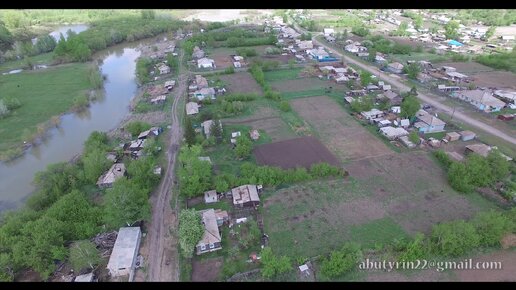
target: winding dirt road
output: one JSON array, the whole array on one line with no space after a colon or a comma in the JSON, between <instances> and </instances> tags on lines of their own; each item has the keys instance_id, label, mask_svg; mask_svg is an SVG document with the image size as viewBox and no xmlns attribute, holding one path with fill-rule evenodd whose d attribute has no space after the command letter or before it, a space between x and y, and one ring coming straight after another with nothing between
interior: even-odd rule
<instances>
[{"instance_id":1,"label":"winding dirt road","mask_svg":"<svg viewBox=\"0 0 516 290\"><path fill-rule=\"evenodd\" d=\"M170 141L168 149L166 153L167 159L167 166L164 177L161 182L157 190L151 198L152 206L152 221L148 231L148 255L147 262L148 270L147 281L157 282L174 281L179 281L179 264L178 245L177 238L173 233L178 226L178 210L177 206L171 207L171 200L175 177L175 163L180 144L182 137L182 129L178 114L184 108L179 106L180 99L185 96L187 87L188 76L186 73L179 76L177 89L172 107L172 121L170 133ZM180 63L182 63L183 53L180 53Z\"/></svg>"},{"instance_id":2,"label":"winding dirt road","mask_svg":"<svg viewBox=\"0 0 516 290\"><path fill-rule=\"evenodd\" d=\"M471 117L464 114L456 110L454 112L453 108L441 103L437 99L440 97L430 94L424 94L419 92L417 97L424 102L429 104L446 114L451 116L453 113L453 118L454 118L481 130L487 133L502 139L516 145L516 139L497 129ZM354 64L362 69L380 77L378 78L385 80L390 83L401 91L409 91L410 87L404 84L399 80L384 73L374 66L363 63L347 56L324 43L316 39L317 34L313 36L312 41L317 44L324 47L336 55L340 56L346 61ZM293 26L299 33L308 33L296 24Z\"/></svg>"}]
</instances>

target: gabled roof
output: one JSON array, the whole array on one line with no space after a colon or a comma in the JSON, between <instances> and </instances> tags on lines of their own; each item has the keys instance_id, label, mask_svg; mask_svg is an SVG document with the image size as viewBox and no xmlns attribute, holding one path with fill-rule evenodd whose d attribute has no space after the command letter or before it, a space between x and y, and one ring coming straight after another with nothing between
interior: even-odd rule
<instances>
[{"instance_id":1,"label":"gabled roof","mask_svg":"<svg viewBox=\"0 0 516 290\"><path fill-rule=\"evenodd\" d=\"M416 113L416 115L417 119L424 123L427 126L438 126L445 125L446 123L438 118L421 109Z\"/></svg>"},{"instance_id":2,"label":"gabled roof","mask_svg":"<svg viewBox=\"0 0 516 290\"><path fill-rule=\"evenodd\" d=\"M204 227L204 231L203 235L201 239L197 244L197 246L210 244L219 243L221 242L221 238L217 223L217 218L214 209L209 209L200 212L202 218L202 222Z\"/></svg>"},{"instance_id":3,"label":"gabled roof","mask_svg":"<svg viewBox=\"0 0 516 290\"><path fill-rule=\"evenodd\" d=\"M252 185L248 184L249 185L243 185L232 189L233 204L237 205L238 204L242 204L253 201L260 201L258 194L256 185Z\"/></svg>"}]
</instances>

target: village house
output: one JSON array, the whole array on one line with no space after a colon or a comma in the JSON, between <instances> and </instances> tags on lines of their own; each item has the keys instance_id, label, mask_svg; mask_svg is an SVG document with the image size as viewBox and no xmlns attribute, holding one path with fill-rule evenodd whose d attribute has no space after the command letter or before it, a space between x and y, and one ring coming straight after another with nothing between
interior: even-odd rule
<instances>
[{"instance_id":1,"label":"village house","mask_svg":"<svg viewBox=\"0 0 516 290\"><path fill-rule=\"evenodd\" d=\"M405 136L409 134L405 129L399 127L397 128L391 126L387 126L387 127L380 128L380 133L386 137L390 140L394 140L400 137Z\"/></svg>"},{"instance_id":2,"label":"village house","mask_svg":"<svg viewBox=\"0 0 516 290\"><path fill-rule=\"evenodd\" d=\"M297 42L297 47L298 45L299 50L305 51L309 49L313 49L313 42L310 40L306 40L308 41L301 41Z\"/></svg>"},{"instance_id":3,"label":"village house","mask_svg":"<svg viewBox=\"0 0 516 290\"><path fill-rule=\"evenodd\" d=\"M449 142L451 142L459 140L461 136L459 133L455 132L448 132L447 134L446 132L445 139Z\"/></svg>"},{"instance_id":4,"label":"village house","mask_svg":"<svg viewBox=\"0 0 516 290\"><path fill-rule=\"evenodd\" d=\"M164 64L162 64L162 65L158 67L160 75L166 74L170 73L170 67Z\"/></svg>"},{"instance_id":5,"label":"village house","mask_svg":"<svg viewBox=\"0 0 516 290\"><path fill-rule=\"evenodd\" d=\"M208 88L208 82L206 78L205 78L201 75L197 75L196 74L195 79L196 90L204 88Z\"/></svg>"},{"instance_id":6,"label":"village house","mask_svg":"<svg viewBox=\"0 0 516 290\"><path fill-rule=\"evenodd\" d=\"M120 228L111 254L107 266L108 271L112 277L118 277L128 275L131 282L133 277L141 239L141 232L140 227L124 227Z\"/></svg>"},{"instance_id":7,"label":"village house","mask_svg":"<svg viewBox=\"0 0 516 290\"><path fill-rule=\"evenodd\" d=\"M439 91L446 92L452 92L461 90L461 87L457 86L447 86L443 84L439 84L437 88L438 88Z\"/></svg>"},{"instance_id":8,"label":"village house","mask_svg":"<svg viewBox=\"0 0 516 290\"><path fill-rule=\"evenodd\" d=\"M247 184L249 185L243 185L232 189L231 192L234 206L239 207L257 207L260 203L259 193L258 190L261 189L261 186L253 185Z\"/></svg>"},{"instance_id":9,"label":"village house","mask_svg":"<svg viewBox=\"0 0 516 290\"><path fill-rule=\"evenodd\" d=\"M198 103L194 102L190 102L186 104L186 111L187 115L193 115L199 113L199 107Z\"/></svg>"},{"instance_id":10,"label":"village house","mask_svg":"<svg viewBox=\"0 0 516 290\"><path fill-rule=\"evenodd\" d=\"M94 280L93 272L90 273L81 275L75 277L74 282L93 282Z\"/></svg>"},{"instance_id":11,"label":"village house","mask_svg":"<svg viewBox=\"0 0 516 290\"><path fill-rule=\"evenodd\" d=\"M477 135L473 132L468 130L463 131L459 132L460 137L461 135L461 140L464 141L468 141L473 140L476 136Z\"/></svg>"},{"instance_id":12,"label":"village house","mask_svg":"<svg viewBox=\"0 0 516 290\"><path fill-rule=\"evenodd\" d=\"M492 149L491 147L485 144L479 143L478 144L474 144L468 145L466 147L465 153L468 154L475 153L480 155L484 157L487 157L489 153Z\"/></svg>"},{"instance_id":13,"label":"village house","mask_svg":"<svg viewBox=\"0 0 516 290\"><path fill-rule=\"evenodd\" d=\"M200 59L204 57L205 56L205 52L197 46L195 46L193 50L192 57L192 58L196 59Z\"/></svg>"},{"instance_id":14,"label":"village house","mask_svg":"<svg viewBox=\"0 0 516 290\"><path fill-rule=\"evenodd\" d=\"M201 69L212 69L216 68L215 62L213 59L205 58L200 58L202 59L198 59L197 64L198 68Z\"/></svg>"},{"instance_id":15,"label":"village house","mask_svg":"<svg viewBox=\"0 0 516 290\"><path fill-rule=\"evenodd\" d=\"M202 101L207 98L213 100L214 100L217 98L215 97L216 93L214 88L213 88L203 88L193 93L193 97L197 98L197 100Z\"/></svg>"},{"instance_id":16,"label":"village house","mask_svg":"<svg viewBox=\"0 0 516 290\"><path fill-rule=\"evenodd\" d=\"M170 81L166 81L164 84L164 87L169 91L171 91L175 85L175 80L168 80Z\"/></svg>"},{"instance_id":17,"label":"village house","mask_svg":"<svg viewBox=\"0 0 516 290\"><path fill-rule=\"evenodd\" d=\"M383 57L377 54L375 57L375 62L379 64L383 64L387 63L387 60Z\"/></svg>"},{"instance_id":18,"label":"village house","mask_svg":"<svg viewBox=\"0 0 516 290\"><path fill-rule=\"evenodd\" d=\"M148 130L144 131L139 134L138 139L145 139L149 137L154 137L159 135L162 131L163 130L159 127L153 127Z\"/></svg>"},{"instance_id":19,"label":"village house","mask_svg":"<svg viewBox=\"0 0 516 290\"><path fill-rule=\"evenodd\" d=\"M212 190L204 192L204 200L206 204L210 203L214 203L218 202L218 196L216 191L215 190Z\"/></svg>"},{"instance_id":20,"label":"village house","mask_svg":"<svg viewBox=\"0 0 516 290\"><path fill-rule=\"evenodd\" d=\"M215 209L215 213L217 224L219 227L223 225L225 223L229 221L229 216L227 211L219 209Z\"/></svg>"},{"instance_id":21,"label":"village house","mask_svg":"<svg viewBox=\"0 0 516 290\"><path fill-rule=\"evenodd\" d=\"M375 108L371 109L373 110L361 112L361 115L367 120L371 120L383 117L384 116L384 112L379 110Z\"/></svg>"},{"instance_id":22,"label":"village house","mask_svg":"<svg viewBox=\"0 0 516 290\"><path fill-rule=\"evenodd\" d=\"M214 121L212 120L207 120L201 123L201 127L203 128L204 133L207 139L208 138L211 136L211 129L214 123Z\"/></svg>"},{"instance_id":23,"label":"village house","mask_svg":"<svg viewBox=\"0 0 516 290\"><path fill-rule=\"evenodd\" d=\"M413 125L419 130L417 131L425 133L439 132L444 131L444 126L445 128L446 123L433 115L421 109L416 113L417 122Z\"/></svg>"},{"instance_id":24,"label":"village house","mask_svg":"<svg viewBox=\"0 0 516 290\"><path fill-rule=\"evenodd\" d=\"M200 212L202 219L202 223L204 228L204 232L201 240L197 243L196 247L196 251L197 255L222 249L221 238L214 209L209 209Z\"/></svg>"},{"instance_id":25,"label":"village house","mask_svg":"<svg viewBox=\"0 0 516 290\"><path fill-rule=\"evenodd\" d=\"M500 100L493 96L493 95L490 91L486 91L477 89L478 90L467 90L452 92L451 96L462 100L468 102L484 112L495 112L499 111L506 106L506 103Z\"/></svg>"},{"instance_id":26,"label":"village house","mask_svg":"<svg viewBox=\"0 0 516 290\"><path fill-rule=\"evenodd\" d=\"M323 30L324 36L333 36L335 33L334 29L330 28L324 28Z\"/></svg>"},{"instance_id":27,"label":"village house","mask_svg":"<svg viewBox=\"0 0 516 290\"><path fill-rule=\"evenodd\" d=\"M100 188L104 188L111 187L116 180L124 176L126 169L125 170L125 165L122 163L114 163L109 170L99 177L97 184Z\"/></svg>"},{"instance_id":28,"label":"village house","mask_svg":"<svg viewBox=\"0 0 516 290\"><path fill-rule=\"evenodd\" d=\"M138 151L142 150L145 144L146 139L139 139L131 141L127 149L132 152L134 153L137 151Z\"/></svg>"},{"instance_id":29,"label":"village house","mask_svg":"<svg viewBox=\"0 0 516 290\"><path fill-rule=\"evenodd\" d=\"M158 104L162 104L166 102L166 97L167 99L166 95L162 95L151 99L150 102L150 103L155 105Z\"/></svg>"},{"instance_id":30,"label":"village house","mask_svg":"<svg viewBox=\"0 0 516 290\"><path fill-rule=\"evenodd\" d=\"M239 62L233 62L233 66L236 68L241 68L242 66L243 65Z\"/></svg>"},{"instance_id":31,"label":"village house","mask_svg":"<svg viewBox=\"0 0 516 290\"><path fill-rule=\"evenodd\" d=\"M388 64L387 69L389 71L393 73L400 74L404 71L403 70L404 66L400 63L399 62L396 62Z\"/></svg>"},{"instance_id":32,"label":"village house","mask_svg":"<svg viewBox=\"0 0 516 290\"><path fill-rule=\"evenodd\" d=\"M388 100L389 104L392 106L397 106L401 105L402 100L403 100L401 96L398 94L390 90L388 90L378 95L378 98L382 98L383 97Z\"/></svg>"},{"instance_id":33,"label":"village house","mask_svg":"<svg viewBox=\"0 0 516 290\"><path fill-rule=\"evenodd\" d=\"M509 104L516 104L516 93L515 91L499 90L495 90L493 93L495 96L501 99Z\"/></svg>"}]
</instances>

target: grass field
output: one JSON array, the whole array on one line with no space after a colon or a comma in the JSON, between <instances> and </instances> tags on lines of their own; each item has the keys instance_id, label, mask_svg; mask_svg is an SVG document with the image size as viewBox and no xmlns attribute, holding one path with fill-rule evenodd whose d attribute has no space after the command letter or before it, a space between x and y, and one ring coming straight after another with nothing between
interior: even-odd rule
<instances>
[{"instance_id":1,"label":"grass field","mask_svg":"<svg viewBox=\"0 0 516 290\"><path fill-rule=\"evenodd\" d=\"M7 150L23 142L26 137L36 132L38 124L47 121L53 116L59 115L68 111L72 105L74 98L85 93L91 86L88 77L88 65L80 63L60 66L37 71L25 72L10 75L0 76L0 90L2 97L17 98L21 103L21 107L14 110L10 115L5 118L0 120L0 152Z\"/></svg>"},{"instance_id":2,"label":"grass field","mask_svg":"<svg viewBox=\"0 0 516 290\"><path fill-rule=\"evenodd\" d=\"M269 71L265 72L265 80L270 82L274 82L287 80L291 80L300 78L299 75L303 69L304 68L296 68L294 69L279 70Z\"/></svg>"},{"instance_id":3,"label":"grass field","mask_svg":"<svg viewBox=\"0 0 516 290\"><path fill-rule=\"evenodd\" d=\"M51 52L52 53L48 53L40 54L35 56L29 57L28 58L32 63L34 65L40 65L44 64L49 65L52 63L53 57L53 53ZM26 60L22 59L20 60L11 61L0 64L0 72L5 72L11 70L23 68L27 64Z\"/></svg>"},{"instance_id":4,"label":"grass field","mask_svg":"<svg viewBox=\"0 0 516 290\"><path fill-rule=\"evenodd\" d=\"M397 61L403 64L406 64L406 61L410 60L419 61L423 60L432 62L433 63L439 63L449 61L449 57L448 57L444 55L440 55L427 52L422 52L418 53L414 52L409 55L399 54L393 54L389 55L389 58L394 61Z\"/></svg>"}]
</instances>

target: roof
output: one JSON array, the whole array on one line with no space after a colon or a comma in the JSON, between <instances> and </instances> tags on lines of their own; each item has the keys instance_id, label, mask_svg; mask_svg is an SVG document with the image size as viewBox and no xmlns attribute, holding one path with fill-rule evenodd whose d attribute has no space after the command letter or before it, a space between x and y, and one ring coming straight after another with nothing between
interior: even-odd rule
<instances>
[{"instance_id":1,"label":"roof","mask_svg":"<svg viewBox=\"0 0 516 290\"><path fill-rule=\"evenodd\" d=\"M217 219L217 220L224 219L228 219L229 217L228 212L224 210L218 209L215 210L215 215Z\"/></svg>"},{"instance_id":2,"label":"roof","mask_svg":"<svg viewBox=\"0 0 516 290\"><path fill-rule=\"evenodd\" d=\"M80 275L76 277L75 276L74 282L92 282L93 280L93 273L87 273L89 274Z\"/></svg>"},{"instance_id":3,"label":"roof","mask_svg":"<svg viewBox=\"0 0 516 290\"><path fill-rule=\"evenodd\" d=\"M214 60L213 59L205 58L200 58L202 59L198 59L197 63L199 64L197 65L212 65L214 64Z\"/></svg>"},{"instance_id":4,"label":"roof","mask_svg":"<svg viewBox=\"0 0 516 290\"><path fill-rule=\"evenodd\" d=\"M446 72L447 75L451 77L462 78L460 79L464 78L468 78L468 76L464 74L459 73L455 71L449 71L451 72Z\"/></svg>"},{"instance_id":5,"label":"roof","mask_svg":"<svg viewBox=\"0 0 516 290\"><path fill-rule=\"evenodd\" d=\"M347 71L347 69L345 68L335 68L333 69L335 73L346 73Z\"/></svg>"},{"instance_id":6,"label":"roof","mask_svg":"<svg viewBox=\"0 0 516 290\"><path fill-rule=\"evenodd\" d=\"M194 102L190 102L186 104L186 109L187 115L197 114L199 112L198 107L200 106L196 103Z\"/></svg>"},{"instance_id":7,"label":"roof","mask_svg":"<svg viewBox=\"0 0 516 290\"><path fill-rule=\"evenodd\" d=\"M464 136L475 136L477 135L473 132L468 130L463 131L459 132L459 135Z\"/></svg>"},{"instance_id":8,"label":"roof","mask_svg":"<svg viewBox=\"0 0 516 290\"><path fill-rule=\"evenodd\" d=\"M211 128L214 123L214 121L212 120L208 120L201 123L202 128L203 127L205 135L208 136L210 136L211 130Z\"/></svg>"},{"instance_id":9,"label":"roof","mask_svg":"<svg viewBox=\"0 0 516 290\"><path fill-rule=\"evenodd\" d=\"M400 125L403 126L409 126L410 124L410 120L408 119L403 119L400 121Z\"/></svg>"},{"instance_id":10,"label":"roof","mask_svg":"<svg viewBox=\"0 0 516 290\"><path fill-rule=\"evenodd\" d=\"M214 209L209 209L200 212L202 218L202 222L204 227L204 231L203 235L201 239L197 244L198 246L202 244L212 244L221 242L221 238L217 223L217 220Z\"/></svg>"},{"instance_id":11,"label":"roof","mask_svg":"<svg viewBox=\"0 0 516 290\"><path fill-rule=\"evenodd\" d=\"M306 264L302 264L304 265L299 266L299 270L303 272L306 271L310 270L309 269L307 265Z\"/></svg>"},{"instance_id":12,"label":"roof","mask_svg":"<svg viewBox=\"0 0 516 290\"><path fill-rule=\"evenodd\" d=\"M401 63L397 62L393 62L395 63L390 63L388 66L392 68L400 70L403 69L404 66Z\"/></svg>"},{"instance_id":13,"label":"roof","mask_svg":"<svg viewBox=\"0 0 516 290\"><path fill-rule=\"evenodd\" d=\"M209 156L199 156L198 159L202 161L206 161L211 163L211 160Z\"/></svg>"},{"instance_id":14,"label":"roof","mask_svg":"<svg viewBox=\"0 0 516 290\"><path fill-rule=\"evenodd\" d=\"M175 80L168 80L170 81L166 81L164 84L165 87L172 86L176 85L175 84Z\"/></svg>"},{"instance_id":15,"label":"roof","mask_svg":"<svg viewBox=\"0 0 516 290\"><path fill-rule=\"evenodd\" d=\"M452 138L459 138L460 136L460 134L456 132L449 132L445 134L447 135L445 136L448 136Z\"/></svg>"},{"instance_id":16,"label":"roof","mask_svg":"<svg viewBox=\"0 0 516 290\"><path fill-rule=\"evenodd\" d=\"M148 137L150 133L152 133L157 136L158 134L159 136L159 128L157 127L153 127L148 130L144 131L139 134L138 139L146 137Z\"/></svg>"},{"instance_id":17,"label":"roof","mask_svg":"<svg viewBox=\"0 0 516 290\"><path fill-rule=\"evenodd\" d=\"M385 135L391 137L397 137L407 135L409 134L405 129L401 128L396 128L391 126L387 126L380 129L381 132Z\"/></svg>"},{"instance_id":18,"label":"roof","mask_svg":"<svg viewBox=\"0 0 516 290\"><path fill-rule=\"evenodd\" d=\"M165 96L167 95L163 95L156 97L150 100L151 103L153 103L161 101L165 101L167 97Z\"/></svg>"},{"instance_id":19,"label":"roof","mask_svg":"<svg viewBox=\"0 0 516 290\"><path fill-rule=\"evenodd\" d=\"M251 185L247 184L249 185L243 185L232 189L233 204L237 205L238 204L242 204L253 201L260 201L258 194L256 185Z\"/></svg>"},{"instance_id":20,"label":"roof","mask_svg":"<svg viewBox=\"0 0 516 290\"><path fill-rule=\"evenodd\" d=\"M494 90L494 95L498 96L502 98L514 101L516 101L516 92L512 91L500 90L496 90L495 92Z\"/></svg>"},{"instance_id":21,"label":"roof","mask_svg":"<svg viewBox=\"0 0 516 290\"><path fill-rule=\"evenodd\" d=\"M125 165L122 163L114 163L108 171L98 178L97 185L110 184L114 183L115 180L121 177L125 174Z\"/></svg>"},{"instance_id":22,"label":"roof","mask_svg":"<svg viewBox=\"0 0 516 290\"><path fill-rule=\"evenodd\" d=\"M361 112L361 114L367 117L373 116L376 115L383 114L383 111L381 111L375 108L371 109L373 110Z\"/></svg>"},{"instance_id":23,"label":"roof","mask_svg":"<svg viewBox=\"0 0 516 290\"><path fill-rule=\"evenodd\" d=\"M141 236L141 232L140 227L123 227L120 228L108 263L107 268L112 269L116 271L120 269L131 268L138 252L138 248Z\"/></svg>"},{"instance_id":24,"label":"roof","mask_svg":"<svg viewBox=\"0 0 516 290\"><path fill-rule=\"evenodd\" d=\"M324 28L323 32L325 33L323 34L327 34L334 33L334 29L330 28Z\"/></svg>"},{"instance_id":25,"label":"roof","mask_svg":"<svg viewBox=\"0 0 516 290\"><path fill-rule=\"evenodd\" d=\"M477 144L467 145L466 148L473 152L485 157L487 157L489 153L490 150L491 152L491 147L485 144L482 144L481 143Z\"/></svg>"},{"instance_id":26,"label":"roof","mask_svg":"<svg viewBox=\"0 0 516 290\"><path fill-rule=\"evenodd\" d=\"M470 99L471 101L480 103L486 106L495 107L503 107L507 104L506 103L494 97L492 93L488 91L478 90L467 90L463 91L460 91L456 94L460 94Z\"/></svg>"},{"instance_id":27,"label":"roof","mask_svg":"<svg viewBox=\"0 0 516 290\"><path fill-rule=\"evenodd\" d=\"M394 98L399 96L398 94L390 90L388 90L384 92L383 95L390 100L394 99Z\"/></svg>"},{"instance_id":28,"label":"roof","mask_svg":"<svg viewBox=\"0 0 516 290\"><path fill-rule=\"evenodd\" d=\"M421 109L416 113L416 116L418 119L419 120L427 125L438 126L445 125L446 123L438 118Z\"/></svg>"},{"instance_id":29,"label":"roof","mask_svg":"<svg viewBox=\"0 0 516 290\"><path fill-rule=\"evenodd\" d=\"M204 199L206 203L213 203L218 201L217 196L217 192L215 190L212 190L204 192Z\"/></svg>"},{"instance_id":30,"label":"roof","mask_svg":"<svg viewBox=\"0 0 516 290\"><path fill-rule=\"evenodd\" d=\"M208 87L208 84L207 79L200 75L196 75L195 78L195 82L198 88L200 89L206 87Z\"/></svg>"},{"instance_id":31,"label":"roof","mask_svg":"<svg viewBox=\"0 0 516 290\"><path fill-rule=\"evenodd\" d=\"M447 42L449 45L459 46L463 46L463 44L455 40L451 40Z\"/></svg>"}]
</instances>

